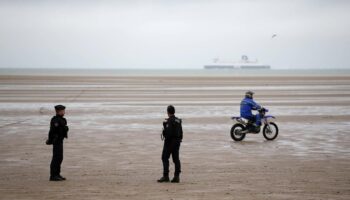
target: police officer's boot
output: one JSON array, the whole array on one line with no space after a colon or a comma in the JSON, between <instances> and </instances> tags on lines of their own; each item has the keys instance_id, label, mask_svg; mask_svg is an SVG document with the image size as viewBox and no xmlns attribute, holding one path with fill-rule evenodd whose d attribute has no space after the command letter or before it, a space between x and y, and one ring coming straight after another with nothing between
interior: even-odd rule
<instances>
[{"instance_id":1,"label":"police officer's boot","mask_svg":"<svg viewBox=\"0 0 350 200\"><path fill-rule=\"evenodd\" d=\"M60 175L57 176L62 180L66 180L66 178Z\"/></svg>"},{"instance_id":2,"label":"police officer's boot","mask_svg":"<svg viewBox=\"0 0 350 200\"><path fill-rule=\"evenodd\" d=\"M62 179L58 176L51 176L49 180L52 181L62 181Z\"/></svg>"},{"instance_id":3,"label":"police officer's boot","mask_svg":"<svg viewBox=\"0 0 350 200\"><path fill-rule=\"evenodd\" d=\"M180 181L180 177L177 175L176 177L175 175L171 181L171 183L179 183Z\"/></svg>"},{"instance_id":4,"label":"police officer's boot","mask_svg":"<svg viewBox=\"0 0 350 200\"><path fill-rule=\"evenodd\" d=\"M166 182L169 182L170 180L168 175L163 175L163 177L162 177L158 180L156 181L160 183Z\"/></svg>"}]
</instances>

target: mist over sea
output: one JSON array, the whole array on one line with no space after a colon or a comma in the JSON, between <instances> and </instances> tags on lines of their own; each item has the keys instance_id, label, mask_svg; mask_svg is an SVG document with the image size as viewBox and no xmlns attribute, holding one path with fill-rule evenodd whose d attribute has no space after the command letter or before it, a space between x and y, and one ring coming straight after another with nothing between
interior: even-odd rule
<instances>
[{"instance_id":1,"label":"mist over sea","mask_svg":"<svg viewBox=\"0 0 350 200\"><path fill-rule=\"evenodd\" d=\"M0 68L0 75L37 75L60 76L205 76L203 77L210 76L350 76L350 69L240 69L226 70L208 69L210 70L202 69L62 69L54 68L50 69L28 68Z\"/></svg>"}]
</instances>

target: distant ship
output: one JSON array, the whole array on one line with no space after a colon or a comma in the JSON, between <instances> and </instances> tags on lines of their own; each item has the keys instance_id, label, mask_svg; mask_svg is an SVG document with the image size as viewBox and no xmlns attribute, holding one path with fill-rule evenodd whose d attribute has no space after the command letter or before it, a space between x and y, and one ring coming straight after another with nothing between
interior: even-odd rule
<instances>
[{"instance_id":1,"label":"distant ship","mask_svg":"<svg viewBox=\"0 0 350 200\"><path fill-rule=\"evenodd\" d=\"M269 65L263 64L259 64L257 60L253 61L250 61L246 55L241 56L241 60L237 62L224 61L220 61L219 58L217 58L213 59L213 63L212 64L204 65L204 69L269 69L272 67Z\"/></svg>"}]
</instances>

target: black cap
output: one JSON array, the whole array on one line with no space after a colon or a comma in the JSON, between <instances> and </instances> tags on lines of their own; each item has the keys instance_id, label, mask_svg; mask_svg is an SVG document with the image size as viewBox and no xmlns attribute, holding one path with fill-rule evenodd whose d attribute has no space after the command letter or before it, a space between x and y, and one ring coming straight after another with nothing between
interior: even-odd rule
<instances>
[{"instance_id":1,"label":"black cap","mask_svg":"<svg viewBox=\"0 0 350 200\"><path fill-rule=\"evenodd\" d=\"M175 114L175 107L173 105L169 105L167 108L167 112L170 114Z\"/></svg>"},{"instance_id":2,"label":"black cap","mask_svg":"<svg viewBox=\"0 0 350 200\"><path fill-rule=\"evenodd\" d=\"M66 107L62 105L56 105L55 108L56 111L63 110L65 110Z\"/></svg>"}]
</instances>

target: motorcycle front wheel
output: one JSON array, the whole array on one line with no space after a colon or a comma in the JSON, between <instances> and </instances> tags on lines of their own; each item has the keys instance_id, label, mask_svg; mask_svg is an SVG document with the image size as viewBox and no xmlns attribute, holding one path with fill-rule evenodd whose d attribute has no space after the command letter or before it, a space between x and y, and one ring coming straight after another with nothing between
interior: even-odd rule
<instances>
[{"instance_id":1,"label":"motorcycle front wheel","mask_svg":"<svg viewBox=\"0 0 350 200\"><path fill-rule=\"evenodd\" d=\"M273 122L269 122L267 125L266 123L263 129L263 135L266 140L274 140L278 135L279 130L277 125Z\"/></svg>"},{"instance_id":2,"label":"motorcycle front wheel","mask_svg":"<svg viewBox=\"0 0 350 200\"><path fill-rule=\"evenodd\" d=\"M246 134L244 133L238 133L244 131L245 129L245 128L242 124L238 124L238 123L234 125L233 125L230 132L231 136L231 138L235 141L242 141L245 137Z\"/></svg>"}]
</instances>

